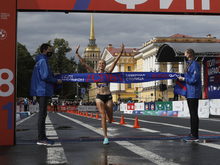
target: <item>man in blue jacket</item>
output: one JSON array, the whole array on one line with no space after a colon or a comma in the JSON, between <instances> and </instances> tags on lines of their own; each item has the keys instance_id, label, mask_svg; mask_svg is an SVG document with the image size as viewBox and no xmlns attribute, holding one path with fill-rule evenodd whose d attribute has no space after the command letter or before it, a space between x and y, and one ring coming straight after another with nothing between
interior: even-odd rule
<instances>
[{"instance_id":1,"label":"man in blue jacket","mask_svg":"<svg viewBox=\"0 0 220 165\"><path fill-rule=\"evenodd\" d=\"M52 145L54 142L46 137L45 128L45 122L47 114L47 106L48 100L52 95L53 97L53 85L56 84L61 84L63 80L59 79L56 79L54 74L52 73L49 65L48 60L52 55L52 49L51 45L47 44L42 44L40 48L41 54L39 54L36 58L36 62L32 76L31 83L30 95L33 96L37 96L39 101L39 105L38 126L38 139L37 144L40 145Z\"/></svg>"}]
</instances>

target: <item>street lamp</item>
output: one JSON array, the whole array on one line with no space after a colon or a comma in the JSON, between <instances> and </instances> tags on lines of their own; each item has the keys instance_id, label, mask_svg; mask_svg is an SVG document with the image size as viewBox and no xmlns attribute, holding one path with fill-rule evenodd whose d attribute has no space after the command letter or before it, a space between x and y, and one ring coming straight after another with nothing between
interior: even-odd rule
<instances>
[{"instance_id":1,"label":"street lamp","mask_svg":"<svg viewBox=\"0 0 220 165\"><path fill-rule=\"evenodd\" d=\"M156 101L156 80L154 86L155 84L154 96L155 94L155 103ZM153 72L158 72L159 70L158 68L158 71L155 69L150 68L150 71ZM152 97L152 92L151 95Z\"/></svg>"},{"instance_id":2,"label":"street lamp","mask_svg":"<svg viewBox=\"0 0 220 165\"><path fill-rule=\"evenodd\" d=\"M77 82L77 103L78 101L78 97L79 99L78 94L78 89L79 85L78 84L78 80ZM76 67L77 65L76 70L77 75L78 73L78 63L76 63Z\"/></svg>"}]
</instances>

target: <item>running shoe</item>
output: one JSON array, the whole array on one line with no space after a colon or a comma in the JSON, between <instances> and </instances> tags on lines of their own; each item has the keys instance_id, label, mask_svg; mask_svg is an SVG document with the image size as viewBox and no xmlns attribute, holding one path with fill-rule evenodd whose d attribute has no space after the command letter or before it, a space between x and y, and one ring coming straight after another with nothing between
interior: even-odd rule
<instances>
[{"instance_id":1,"label":"running shoe","mask_svg":"<svg viewBox=\"0 0 220 165\"><path fill-rule=\"evenodd\" d=\"M104 138L103 144L107 145L108 143L109 145L109 141L108 138Z\"/></svg>"},{"instance_id":2,"label":"running shoe","mask_svg":"<svg viewBox=\"0 0 220 165\"><path fill-rule=\"evenodd\" d=\"M43 140L38 140L37 143L39 145L53 145L55 143L53 141L45 139L41 139Z\"/></svg>"},{"instance_id":3,"label":"running shoe","mask_svg":"<svg viewBox=\"0 0 220 165\"><path fill-rule=\"evenodd\" d=\"M199 138L194 136L189 136L185 138L182 139L187 142L189 141L190 142L198 142L199 140Z\"/></svg>"},{"instance_id":4,"label":"running shoe","mask_svg":"<svg viewBox=\"0 0 220 165\"><path fill-rule=\"evenodd\" d=\"M54 141L50 139L47 138L47 137L45 138L48 142L49 141L54 143Z\"/></svg>"}]
</instances>

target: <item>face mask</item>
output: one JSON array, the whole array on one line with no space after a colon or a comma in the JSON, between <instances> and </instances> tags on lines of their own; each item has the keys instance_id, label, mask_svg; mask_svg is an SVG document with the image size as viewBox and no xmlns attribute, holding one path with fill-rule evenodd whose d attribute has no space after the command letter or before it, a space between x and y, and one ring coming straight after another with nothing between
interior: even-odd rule
<instances>
[{"instance_id":1,"label":"face mask","mask_svg":"<svg viewBox=\"0 0 220 165\"><path fill-rule=\"evenodd\" d=\"M47 55L49 57L53 56L52 55L52 52L47 52L46 56Z\"/></svg>"}]
</instances>

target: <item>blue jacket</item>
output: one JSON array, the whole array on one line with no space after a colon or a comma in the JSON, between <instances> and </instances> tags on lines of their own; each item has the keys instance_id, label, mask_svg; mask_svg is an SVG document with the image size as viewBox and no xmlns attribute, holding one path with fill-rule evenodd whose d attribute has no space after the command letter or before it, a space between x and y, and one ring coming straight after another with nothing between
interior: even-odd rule
<instances>
[{"instance_id":1,"label":"blue jacket","mask_svg":"<svg viewBox=\"0 0 220 165\"><path fill-rule=\"evenodd\" d=\"M187 75L185 72L184 75L186 83L187 90L186 93L186 98L200 98L201 96L202 89L201 85L201 81L200 66L196 61L197 60L193 60L193 61L189 68L188 67L188 71ZM189 61L186 62L189 63L190 63L190 59Z\"/></svg>"},{"instance_id":2,"label":"blue jacket","mask_svg":"<svg viewBox=\"0 0 220 165\"><path fill-rule=\"evenodd\" d=\"M57 83L57 79L55 78L53 73L51 71L48 61L49 57L48 57L44 54L39 54L36 58L36 62L32 76L31 83L30 95L33 96L49 96L47 97L53 96L53 84L55 84Z\"/></svg>"}]
</instances>

